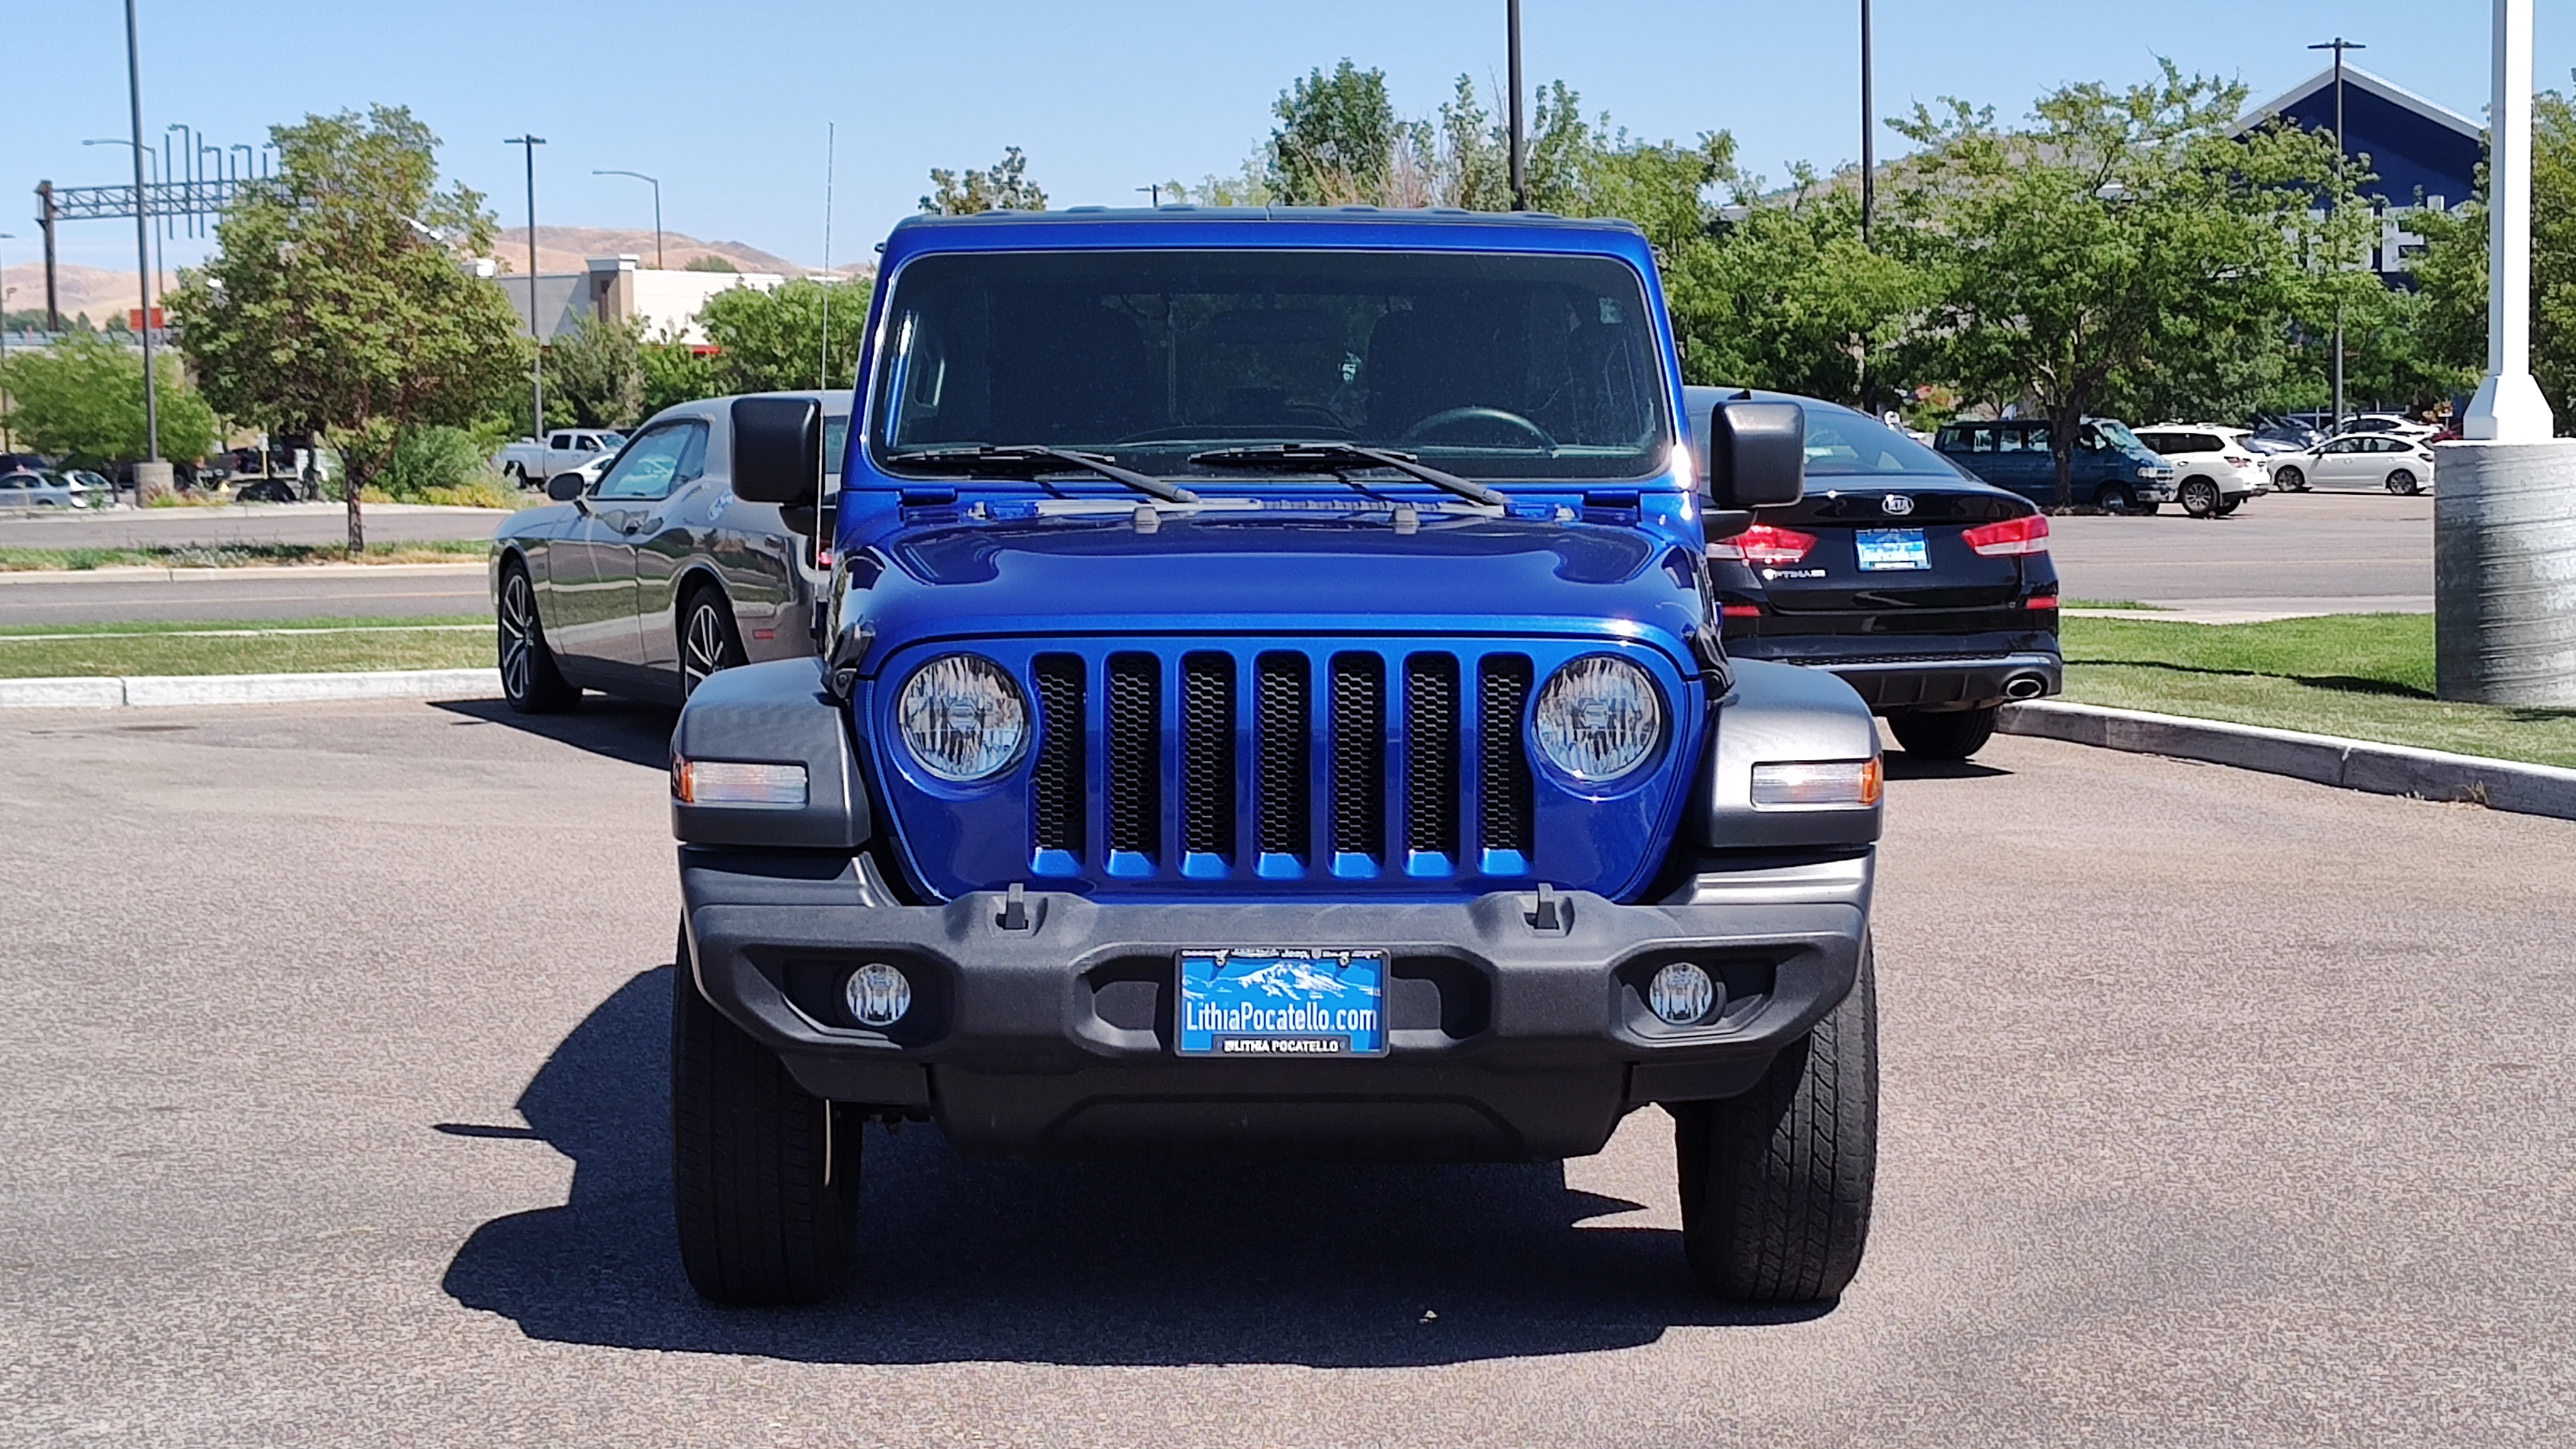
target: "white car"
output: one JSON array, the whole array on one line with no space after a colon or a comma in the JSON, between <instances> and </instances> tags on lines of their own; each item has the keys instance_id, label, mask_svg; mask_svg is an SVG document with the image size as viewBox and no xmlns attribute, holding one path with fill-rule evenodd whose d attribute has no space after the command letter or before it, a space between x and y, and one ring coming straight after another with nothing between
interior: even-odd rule
<instances>
[{"instance_id":1,"label":"white car","mask_svg":"<svg viewBox=\"0 0 2576 1449\"><path fill-rule=\"evenodd\" d=\"M2394 495L2414 495L2423 491L2435 481L2435 454L2427 444L2375 431L2334 437L2305 450L2275 455L2267 460L2274 488L2287 492L2304 492L2318 486L2381 486Z\"/></svg>"},{"instance_id":2,"label":"white car","mask_svg":"<svg viewBox=\"0 0 2576 1449\"><path fill-rule=\"evenodd\" d=\"M2234 512L2248 498L2270 491L2271 483L2261 455L2251 447L2247 429L2202 424L2168 423L2134 430L2139 440L2173 465L2176 471L2175 498L2186 513L2194 517L2222 517Z\"/></svg>"},{"instance_id":3,"label":"white car","mask_svg":"<svg viewBox=\"0 0 2576 1449\"><path fill-rule=\"evenodd\" d=\"M2397 414L2367 413L2348 417L2342 426L2329 436L2336 438L2371 434L2395 436L2408 441L2419 441L2441 431L2439 425L2416 421Z\"/></svg>"}]
</instances>

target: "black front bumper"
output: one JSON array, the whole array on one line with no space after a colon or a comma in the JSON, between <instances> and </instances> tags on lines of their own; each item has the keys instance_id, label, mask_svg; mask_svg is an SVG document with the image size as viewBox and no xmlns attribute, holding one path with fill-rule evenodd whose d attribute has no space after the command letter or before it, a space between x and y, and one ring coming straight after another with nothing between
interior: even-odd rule
<instances>
[{"instance_id":1,"label":"black front bumper","mask_svg":"<svg viewBox=\"0 0 2576 1449\"><path fill-rule=\"evenodd\" d=\"M776 1053L808 1092L935 1120L962 1149L991 1154L1081 1157L1247 1156L1433 1161L1547 1161L1598 1151L1627 1109L1644 1102L1712 1099L1740 1093L1850 990L1864 944L1872 858L1867 852L1700 877L1668 904L1622 905L1592 894L1561 895L1557 928L1532 923L1533 895L1495 894L1453 903L1103 904L1071 894L1028 894L1016 918L1005 896L979 893L939 907L898 905L862 861L683 847L681 877L699 989L723 1014ZM1179 1059L1171 1047L1175 959L1181 948L1256 944L1373 947L1390 952L1389 1055L1371 1060ZM1667 1027L1644 1004L1652 974L1673 960L1694 960L1724 982L1728 1004L1712 1023ZM862 1028L840 1002L847 974L872 960L896 964L913 984L913 1008L889 1030Z\"/></svg>"}]
</instances>

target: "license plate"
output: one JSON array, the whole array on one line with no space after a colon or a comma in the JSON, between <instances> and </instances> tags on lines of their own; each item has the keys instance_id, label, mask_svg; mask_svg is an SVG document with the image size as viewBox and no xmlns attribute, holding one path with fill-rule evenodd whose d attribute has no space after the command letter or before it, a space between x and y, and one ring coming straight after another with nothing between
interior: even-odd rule
<instances>
[{"instance_id":1,"label":"license plate","mask_svg":"<svg viewBox=\"0 0 2576 1449\"><path fill-rule=\"evenodd\" d=\"M1858 566L1862 571L1921 570L1929 568L1925 532L1920 529L1858 529L1856 536Z\"/></svg>"},{"instance_id":2,"label":"license plate","mask_svg":"<svg viewBox=\"0 0 2576 1449\"><path fill-rule=\"evenodd\" d=\"M1178 1054L1254 1058L1379 1056L1388 1052L1384 1007L1387 955L1381 950L1258 947L1185 950L1179 953Z\"/></svg>"}]
</instances>

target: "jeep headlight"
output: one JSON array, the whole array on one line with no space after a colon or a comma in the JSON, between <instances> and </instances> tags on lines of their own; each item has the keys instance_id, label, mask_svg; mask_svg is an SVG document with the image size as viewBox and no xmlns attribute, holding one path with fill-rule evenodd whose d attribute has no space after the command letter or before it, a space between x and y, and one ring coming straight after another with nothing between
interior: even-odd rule
<instances>
[{"instance_id":1,"label":"jeep headlight","mask_svg":"<svg viewBox=\"0 0 2576 1449\"><path fill-rule=\"evenodd\" d=\"M914 759L935 777L952 782L976 782L998 774L1017 760L1027 739L1029 713L1017 684L998 665L974 655L955 654L933 659L916 670L903 687L896 706L900 731Z\"/></svg>"},{"instance_id":2,"label":"jeep headlight","mask_svg":"<svg viewBox=\"0 0 2576 1449\"><path fill-rule=\"evenodd\" d=\"M1622 778L1646 763L1661 742L1664 726L1661 696L1646 671L1624 658L1595 654L1574 660L1556 670L1542 690L1535 706L1533 731L1538 750L1554 768L1579 781L1598 784Z\"/></svg>"}]
</instances>

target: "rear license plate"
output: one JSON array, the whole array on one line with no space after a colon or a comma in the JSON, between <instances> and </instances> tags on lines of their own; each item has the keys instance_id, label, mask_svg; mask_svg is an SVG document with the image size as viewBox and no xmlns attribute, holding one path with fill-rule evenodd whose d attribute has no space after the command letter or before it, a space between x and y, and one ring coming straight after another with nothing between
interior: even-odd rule
<instances>
[{"instance_id":1,"label":"rear license plate","mask_svg":"<svg viewBox=\"0 0 2576 1449\"><path fill-rule=\"evenodd\" d=\"M1179 953L1178 1055L1270 1058L1382 1056L1388 1051L1384 1009L1387 956L1382 950L1262 948L1187 949Z\"/></svg>"},{"instance_id":2,"label":"rear license plate","mask_svg":"<svg viewBox=\"0 0 2576 1449\"><path fill-rule=\"evenodd\" d=\"M1916 528L1863 529L1856 532L1858 566L1862 571L1921 570L1929 568L1925 532Z\"/></svg>"}]
</instances>

